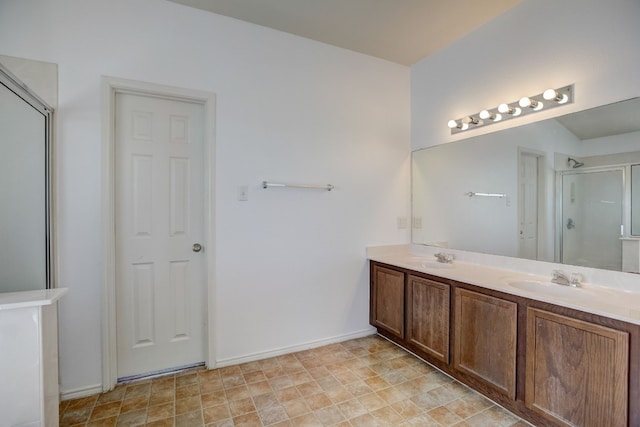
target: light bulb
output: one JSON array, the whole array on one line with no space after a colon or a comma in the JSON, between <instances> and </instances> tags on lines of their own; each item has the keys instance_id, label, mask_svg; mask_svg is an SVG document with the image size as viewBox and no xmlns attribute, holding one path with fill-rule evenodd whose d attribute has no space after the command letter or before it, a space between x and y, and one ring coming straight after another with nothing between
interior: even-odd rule
<instances>
[{"instance_id":1,"label":"light bulb","mask_svg":"<svg viewBox=\"0 0 640 427\"><path fill-rule=\"evenodd\" d=\"M543 103L535 100L528 97L524 97L520 99L519 103L520 107L525 108L529 107L533 109L534 111L538 111L542 109L543 107Z\"/></svg>"},{"instance_id":2,"label":"light bulb","mask_svg":"<svg viewBox=\"0 0 640 427\"><path fill-rule=\"evenodd\" d=\"M498 110L501 113L505 114L509 114L513 116L517 116L521 114L522 110L520 108L516 107L510 107L508 104L504 103L499 105Z\"/></svg>"},{"instance_id":3,"label":"light bulb","mask_svg":"<svg viewBox=\"0 0 640 427\"><path fill-rule=\"evenodd\" d=\"M543 98L546 100L552 100L558 103L559 104L563 104L567 102L569 97L565 94L561 94L557 91L554 89L547 89L543 94Z\"/></svg>"},{"instance_id":4,"label":"light bulb","mask_svg":"<svg viewBox=\"0 0 640 427\"><path fill-rule=\"evenodd\" d=\"M478 119L471 116L468 116L463 119L463 123L476 125L479 124L479 120Z\"/></svg>"},{"instance_id":5,"label":"light bulb","mask_svg":"<svg viewBox=\"0 0 640 427\"><path fill-rule=\"evenodd\" d=\"M453 119L452 119L448 121L448 127L452 129L459 127L457 121Z\"/></svg>"},{"instance_id":6,"label":"light bulb","mask_svg":"<svg viewBox=\"0 0 640 427\"><path fill-rule=\"evenodd\" d=\"M460 127L461 131L462 129L463 131L468 129L469 127L470 126L466 123L462 123L462 125Z\"/></svg>"},{"instance_id":7,"label":"light bulb","mask_svg":"<svg viewBox=\"0 0 640 427\"><path fill-rule=\"evenodd\" d=\"M548 89L543 92L543 98L546 100L553 100L557 98L558 96L558 92L554 89Z\"/></svg>"},{"instance_id":8,"label":"light bulb","mask_svg":"<svg viewBox=\"0 0 640 427\"><path fill-rule=\"evenodd\" d=\"M498 113L493 113L487 110L482 110L479 114L480 119L481 119L485 120L490 119L495 122L500 120L502 119L502 115Z\"/></svg>"},{"instance_id":9,"label":"light bulb","mask_svg":"<svg viewBox=\"0 0 640 427\"><path fill-rule=\"evenodd\" d=\"M523 108L524 108L528 107L532 105L532 100L528 97L524 97L519 100L519 106Z\"/></svg>"}]
</instances>

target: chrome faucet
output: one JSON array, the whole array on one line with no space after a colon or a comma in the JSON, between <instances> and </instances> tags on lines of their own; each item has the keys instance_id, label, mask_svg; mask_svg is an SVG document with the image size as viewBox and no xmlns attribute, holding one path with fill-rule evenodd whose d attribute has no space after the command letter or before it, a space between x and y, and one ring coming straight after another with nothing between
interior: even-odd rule
<instances>
[{"instance_id":1,"label":"chrome faucet","mask_svg":"<svg viewBox=\"0 0 640 427\"><path fill-rule=\"evenodd\" d=\"M439 252L439 253L434 254L434 257L437 258L438 262L445 263L452 263L454 259L454 255L452 254L447 254Z\"/></svg>"},{"instance_id":2,"label":"chrome faucet","mask_svg":"<svg viewBox=\"0 0 640 427\"><path fill-rule=\"evenodd\" d=\"M582 279L582 275L578 273L573 273L569 276L562 271L558 270L553 270L551 282L565 286L577 287L580 286Z\"/></svg>"}]
</instances>

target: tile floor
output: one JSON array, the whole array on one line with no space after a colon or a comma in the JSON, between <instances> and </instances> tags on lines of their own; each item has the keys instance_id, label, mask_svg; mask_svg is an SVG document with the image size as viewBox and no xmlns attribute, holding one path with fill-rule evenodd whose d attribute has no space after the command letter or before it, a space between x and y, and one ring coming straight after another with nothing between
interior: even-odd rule
<instances>
[{"instance_id":1,"label":"tile floor","mask_svg":"<svg viewBox=\"0 0 640 427\"><path fill-rule=\"evenodd\" d=\"M524 427L528 424L382 338L372 336L254 362L209 371L201 368L153 379L142 380L119 386L110 392L60 403L60 426L219 426L336 426L340 427L391 426Z\"/></svg>"}]
</instances>

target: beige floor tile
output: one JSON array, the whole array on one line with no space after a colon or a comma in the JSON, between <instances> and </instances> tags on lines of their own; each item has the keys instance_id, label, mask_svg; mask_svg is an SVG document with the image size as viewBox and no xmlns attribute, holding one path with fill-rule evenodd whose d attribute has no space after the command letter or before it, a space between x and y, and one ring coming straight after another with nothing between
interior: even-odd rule
<instances>
[{"instance_id":1,"label":"beige floor tile","mask_svg":"<svg viewBox=\"0 0 640 427\"><path fill-rule=\"evenodd\" d=\"M121 406L120 413L125 413L142 409L146 408L149 404L150 397L146 395L142 395L138 396L135 396L127 398L123 401Z\"/></svg>"},{"instance_id":2,"label":"beige floor tile","mask_svg":"<svg viewBox=\"0 0 640 427\"><path fill-rule=\"evenodd\" d=\"M204 425L202 410L197 410L179 415L176 415L175 420L175 427L199 427Z\"/></svg>"},{"instance_id":3,"label":"beige floor tile","mask_svg":"<svg viewBox=\"0 0 640 427\"><path fill-rule=\"evenodd\" d=\"M333 403L328 397L325 393L321 393L305 398L306 402L313 411L332 405Z\"/></svg>"},{"instance_id":4,"label":"beige floor tile","mask_svg":"<svg viewBox=\"0 0 640 427\"><path fill-rule=\"evenodd\" d=\"M89 421L93 421L105 418L107 418L119 415L120 411L121 404L121 402L119 401L101 404L96 404L93 409L90 417Z\"/></svg>"},{"instance_id":5,"label":"beige floor tile","mask_svg":"<svg viewBox=\"0 0 640 427\"><path fill-rule=\"evenodd\" d=\"M324 425L328 426L332 426L341 422L345 420L345 418L341 411L335 406L331 405L320 409L314 412L314 414L319 421Z\"/></svg>"},{"instance_id":6,"label":"beige floor tile","mask_svg":"<svg viewBox=\"0 0 640 427\"><path fill-rule=\"evenodd\" d=\"M282 404L290 418L295 418L308 413L311 412L311 409L303 398L300 399L284 402Z\"/></svg>"},{"instance_id":7,"label":"beige floor tile","mask_svg":"<svg viewBox=\"0 0 640 427\"><path fill-rule=\"evenodd\" d=\"M260 418L256 412L234 417L233 420L235 427L252 427L261 426L261 422Z\"/></svg>"},{"instance_id":8,"label":"beige floor tile","mask_svg":"<svg viewBox=\"0 0 640 427\"><path fill-rule=\"evenodd\" d=\"M444 426L451 426L458 423L463 419L443 406L439 406L427 412L427 414L441 425Z\"/></svg>"},{"instance_id":9,"label":"beige floor tile","mask_svg":"<svg viewBox=\"0 0 640 427\"><path fill-rule=\"evenodd\" d=\"M225 392L220 390L209 393L203 394L200 395L202 407L205 408L211 406L216 406L228 402Z\"/></svg>"},{"instance_id":10,"label":"beige floor tile","mask_svg":"<svg viewBox=\"0 0 640 427\"><path fill-rule=\"evenodd\" d=\"M301 398L302 396L298 390L294 385L289 387L274 391L276 397L280 402L284 402Z\"/></svg>"},{"instance_id":11,"label":"beige floor tile","mask_svg":"<svg viewBox=\"0 0 640 427\"><path fill-rule=\"evenodd\" d=\"M279 404L279 402L274 392L270 392L262 395L253 397L254 403L258 411Z\"/></svg>"},{"instance_id":12,"label":"beige floor tile","mask_svg":"<svg viewBox=\"0 0 640 427\"><path fill-rule=\"evenodd\" d=\"M105 418L98 420L93 421L89 421L86 425L88 427L112 427L116 426L117 418L117 416L113 416L111 417Z\"/></svg>"},{"instance_id":13,"label":"beige floor tile","mask_svg":"<svg viewBox=\"0 0 640 427\"><path fill-rule=\"evenodd\" d=\"M390 405L404 420L406 420L417 417L419 415L424 411L416 405L410 400L403 400L394 403Z\"/></svg>"},{"instance_id":14,"label":"beige floor tile","mask_svg":"<svg viewBox=\"0 0 640 427\"><path fill-rule=\"evenodd\" d=\"M390 406L386 406L371 412L371 416L372 415L379 421L380 421L386 425L394 426L397 425L405 419L400 415Z\"/></svg>"},{"instance_id":15,"label":"beige floor tile","mask_svg":"<svg viewBox=\"0 0 640 427\"><path fill-rule=\"evenodd\" d=\"M182 414L191 412L202 409L201 400L200 396L192 396L184 399L176 400L175 405L175 412L176 416Z\"/></svg>"},{"instance_id":16,"label":"beige floor tile","mask_svg":"<svg viewBox=\"0 0 640 427\"><path fill-rule=\"evenodd\" d=\"M251 398L248 398L229 402L229 407L232 417L234 417L257 411L257 410Z\"/></svg>"},{"instance_id":17,"label":"beige floor tile","mask_svg":"<svg viewBox=\"0 0 640 427\"><path fill-rule=\"evenodd\" d=\"M147 416L147 422L163 420L167 418L173 418L175 414L175 407L174 403L167 403L148 407Z\"/></svg>"},{"instance_id":18,"label":"beige floor tile","mask_svg":"<svg viewBox=\"0 0 640 427\"><path fill-rule=\"evenodd\" d=\"M288 420L288 416L284 408L280 405L276 405L265 409L259 410L258 414L264 426L270 426Z\"/></svg>"},{"instance_id":19,"label":"beige floor tile","mask_svg":"<svg viewBox=\"0 0 640 427\"><path fill-rule=\"evenodd\" d=\"M223 405L214 406L203 409L203 413L204 423L206 424L223 421L224 420L230 419L232 415L229 406L226 404L221 404ZM242 413L237 415L243 415Z\"/></svg>"},{"instance_id":20,"label":"beige floor tile","mask_svg":"<svg viewBox=\"0 0 640 427\"><path fill-rule=\"evenodd\" d=\"M532 427L514 415L493 404L482 396L379 337L372 336L225 368L210 370L201 367L176 374L119 385L113 391L59 403L60 427L106 427L144 425L157 426L257 427L328 426L336 427L393 426L523 427Z\"/></svg>"},{"instance_id":21,"label":"beige floor tile","mask_svg":"<svg viewBox=\"0 0 640 427\"><path fill-rule=\"evenodd\" d=\"M312 412L292 419L292 424L297 427L323 427L323 425Z\"/></svg>"},{"instance_id":22,"label":"beige floor tile","mask_svg":"<svg viewBox=\"0 0 640 427\"><path fill-rule=\"evenodd\" d=\"M336 405L347 419L350 419L358 417L367 413L367 409L356 399L350 400Z\"/></svg>"}]
</instances>

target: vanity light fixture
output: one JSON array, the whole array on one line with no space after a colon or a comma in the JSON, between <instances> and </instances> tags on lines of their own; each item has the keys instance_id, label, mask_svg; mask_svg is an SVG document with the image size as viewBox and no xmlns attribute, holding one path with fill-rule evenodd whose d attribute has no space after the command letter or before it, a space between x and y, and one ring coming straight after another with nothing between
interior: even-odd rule
<instances>
[{"instance_id":1,"label":"vanity light fixture","mask_svg":"<svg viewBox=\"0 0 640 427\"><path fill-rule=\"evenodd\" d=\"M449 120L448 125L451 130L451 135L474 128L489 125L496 122L506 120L540 111L554 108L568 103L572 103L574 99L574 85L570 85L555 89L548 89L541 93L533 96L523 97L520 100L509 103L502 103L496 108L483 110L479 113L470 115L460 119L455 119Z\"/></svg>"}]
</instances>

